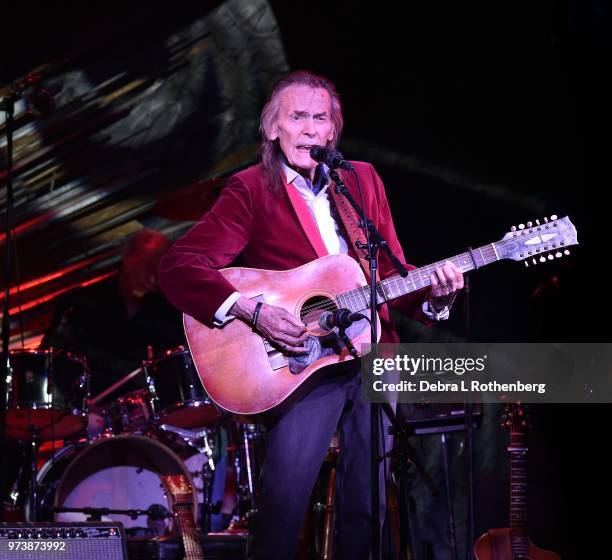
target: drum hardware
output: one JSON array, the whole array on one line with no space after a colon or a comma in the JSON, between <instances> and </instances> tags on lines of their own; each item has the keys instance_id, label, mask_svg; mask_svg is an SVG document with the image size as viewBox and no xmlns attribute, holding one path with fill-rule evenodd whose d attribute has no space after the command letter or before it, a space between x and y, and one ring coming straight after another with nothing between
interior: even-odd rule
<instances>
[{"instance_id":1,"label":"drum hardware","mask_svg":"<svg viewBox=\"0 0 612 560\"><path fill-rule=\"evenodd\" d=\"M255 513L255 496L256 492L254 483L257 459L254 449L261 436L258 424L245 424L234 422L229 429L230 440L227 448L228 456L232 456L233 468L236 484L236 502L234 514L226 531L230 533L244 533L248 532L249 521Z\"/></svg>"},{"instance_id":2,"label":"drum hardware","mask_svg":"<svg viewBox=\"0 0 612 560\"><path fill-rule=\"evenodd\" d=\"M192 449L190 457L200 457L197 467L185 471L193 478L197 477L200 489L194 499L201 504L202 526L210 530L211 515L222 513L229 516L233 507L220 500L213 504L213 481L217 470L214 438L215 428L199 428L217 422L220 416L201 385L191 384L190 392L183 395L185 402L157 400L159 418L176 420L190 428L155 422L153 412L149 407L151 394L145 390L120 396L108 406L97 405L128 381L143 372L144 368L136 369L107 390L89 400L89 372L75 356L51 350L23 352L13 361L22 378L30 375L23 364L29 359L39 363L39 369L44 375L35 373L34 379L46 379L45 393L54 396L50 408L38 407L37 400L28 398L32 402L33 421L26 423L21 419L19 439L25 452L20 476L29 480L26 488L17 488L12 499L20 504L27 520L67 521L76 519L68 516L83 513L86 507L91 515L106 507L117 515L145 511L152 500L163 503L164 497L156 497L160 485L150 481L143 492L128 479L115 481L110 503L78 498L79 492L94 496L94 485L104 482L101 472L105 461L111 460L110 469L115 471L133 464L123 462L120 440L129 439L140 449L140 439L146 439L154 449L146 452L146 466L133 465L132 471L151 468L151 457L156 454L179 453ZM231 493L244 502L239 511L247 513L236 518L244 521L254 503L255 465L253 442L259 435L257 426L233 423L234 440L239 442L236 456L242 476L242 484L232 485ZM181 387L190 382L195 371L187 350L180 348L167 352L164 357L150 364L155 387L164 386L173 367L183 368L188 373L182 374ZM73 439L53 453L52 458L41 466L40 444L57 439ZM65 363L74 367L68 372L74 391L69 395L60 392ZM153 467L153 472L171 474L188 468L180 455L181 467ZM122 502L126 487L131 501L137 494L153 498L148 502ZM92 448L101 449L112 446L112 459L101 451L93 454L94 460L84 458ZM127 524L128 529L135 530L141 523ZM115 414L116 422L111 426L109 414ZM54 433L58 424L62 426L61 435ZM162 533L169 528L167 520L161 527ZM17 391L13 391L12 403L17 403ZM13 389L20 389L19 385L10 379ZM158 440L162 433L167 433L169 438ZM81 439L88 427L87 441ZM77 403L72 407L65 406L66 402ZM67 477L61 473L67 470L72 472ZM79 376L74 370L83 367ZM133 435L140 431L148 436ZM198 429L189 429L197 423Z\"/></svg>"},{"instance_id":3,"label":"drum hardware","mask_svg":"<svg viewBox=\"0 0 612 560\"><path fill-rule=\"evenodd\" d=\"M26 467L24 468L27 463L27 457L26 450L23 442L18 442L20 460L16 463L17 467L17 471L14 475L13 481L8 490L8 493L3 504L6 512L7 509L16 510L20 508L20 499L22 492L24 483L28 484ZM8 452L5 447L5 452Z\"/></svg>"},{"instance_id":4,"label":"drum hardware","mask_svg":"<svg viewBox=\"0 0 612 560\"><path fill-rule=\"evenodd\" d=\"M31 516L30 521L37 521L37 513L38 489L36 480L37 470L37 464L39 444L35 435L36 431L34 426L31 426L32 430L31 435L31 440L32 452L30 474L30 514Z\"/></svg>"},{"instance_id":5,"label":"drum hardware","mask_svg":"<svg viewBox=\"0 0 612 560\"><path fill-rule=\"evenodd\" d=\"M213 457L213 451L209 442L210 429L205 429L197 431L188 430L164 424L158 426L160 430L176 434L180 436L187 444L195 449L200 453L206 454L207 458L208 467L211 471L215 471L215 465ZM201 440L201 445L197 444L197 440Z\"/></svg>"},{"instance_id":6,"label":"drum hardware","mask_svg":"<svg viewBox=\"0 0 612 560\"><path fill-rule=\"evenodd\" d=\"M209 532L211 527L211 515L220 512L221 504L212 504L212 489L215 470L215 464L213 456L213 450L209 442L210 429L203 429L198 431L188 430L162 424L158 426L160 430L178 435L188 445L207 457L207 460L200 470L190 474L200 477L202 484L202 492L203 496L202 511L202 525L205 532Z\"/></svg>"},{"instance_id":7,"label":"drum hardware","mask_svg":"<svg viewBox=\"0 0 612 560\"><path fill-rule=\"evenodd\" d=\"M311 493L309 504L299 536L297 558L301 559L308 558L316 558L322 560L330 560L334 557L333 550L334 523L335 513L335 486L338 458L340 454L339 434L335 432L332 437L327 452Z\"/></svg>"},{"instance_id":8,"label":"drum hardware","mask_svg":"<svg viewBox=\"0 0 612 560\"><path fill-rule=\"evenodd\" d=\"M146 516L151 519L156 520L160 520L172 518L173 514L169 512L167 508L160 504L153 504L147 510L139 509L97 508L93 507L74 508L57 506L52 508L55 513L82 513L88 516L87 521L102 521L102 517L112 514L118 514L125 515L135 520L140 516Z\"/></svg>"},{"instance_id":9,"label":"drum hardware","mask_svg":"<svg viewBox=\"0 0 612 560\"><path fill-rule=\"evenodd\" d=\"M252 447L249 442L255 440L256 437L260 437L255 424L241 424L243 449L244 453L247 484L245 489L246 497L250 504L250 511L255 511L255 493L253 479L253 460L251 448Z\"/></svg>"}]
</instances>

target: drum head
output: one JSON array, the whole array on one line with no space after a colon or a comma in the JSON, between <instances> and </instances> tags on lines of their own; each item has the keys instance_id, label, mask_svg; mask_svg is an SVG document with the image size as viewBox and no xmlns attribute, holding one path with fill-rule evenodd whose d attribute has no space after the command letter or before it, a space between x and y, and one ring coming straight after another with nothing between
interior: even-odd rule
<instances>
[{"instance_id":1,"label":"drum head","mask_svg":"<svg viewBox=\"0 0 612 560\"><path fill-rule=\"evenodd\" d=\"M162 443L147 437L135 435L121 435L100 440L82 450L70 463L61 477L55 496L54 505L73 508L82 508L87 507L117 509L137 509L146 510L151 506L157 504L162 506L172 513L174 500L171 495L164 492L161 476L168 475L184 475L193 487L192 480L188 469L177 455ZM161 535L171 528L170 520L157 521L146 515L141 515L134 519L124 514L108 514L108 519L122 522L126 528L143 527L156 528ZM84 521L87 516L81 513L66 513L56 513L55 521ZM194 510L194 520L197 515L197 496L194 492L193 500Z\"/></svg>"}]
</instances>

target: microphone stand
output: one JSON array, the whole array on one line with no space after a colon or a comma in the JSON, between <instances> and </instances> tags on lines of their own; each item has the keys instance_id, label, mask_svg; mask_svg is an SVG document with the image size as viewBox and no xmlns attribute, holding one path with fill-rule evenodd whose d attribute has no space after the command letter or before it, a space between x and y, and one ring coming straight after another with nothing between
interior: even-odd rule
<instances>
[{"instance_id":1,"label":"microphone stand","mask_svg":"<svg viewBox=\"0 0 612 560\"><path fill-rule=\"evenodd\" d=\"M338 173L335 169L329 169L329 175L335 185L335 192L344 196L355 210L361 221L360 227L366 230L366 244L359 243L357 249L366 251L366 258L369 262L370 276L370 301L371 321L370 319L372 353L375 359L378 352L378 337L376 315L378 300L377 274L378 266L378 251L382 248L388 255L401 276L406 277L408 272L401 262L390 249L386 241L365 213L365 209L360 206L348 190ZM381 555L380 518L379 504L380 500L379 470L380 462L385 458L380 456L379 443L380 439L379 428L379 420L381 412L380 405L372 402L370 406L371 416L371 496L372 518L372 560L379 560ZM391 406L383 408L393 424L397 423Z\"/></svg>"},{"instance_id":2,"label":"microphone stand","mask_svg":"<svg viewBox=\"0 0 612 560\"><path fill-rule=\"evenodd\" d=\"M474 429L473 418L474 412L473 403L469 400L465 405L466 454L467 458L468 484L468 522L467 531L466 560L472 560L474 557L475 533L475 472L474 462L475 458ZM471 322L471 302L470 277L467 273L464 278L464 326L465 338L468 343L472 341Z\"/></svg>"},{"instance_id":3,"label":"microphone stand","mask_svg":"<svg viewBox=\"0 0 612 560\"><path fill-rule=\"evenodd\" d=\"M4 292L2 324L2 347L0 369L0 449L3 450L0 468L0 490L1 494L0 501L4 500L7 481L7 453L5 452L6 436L7 383L9 372L10 320L9 311L10 284L12 267L12 240L11 236L12 226L13 190L13 147L14 115L15 103L22 97L23 85L16 88L8 95L0 100L0 110L5 111L5 121L7 148L6 177L5 241L4 278ZM3 510L4 504L0 503Z\"/></svg>"},{"instance_id":4,"label":"microphone stand","mask_svg":"<svg viewBox=\"0 0 612 560\"><path fill-rule=\"evenodd\" d=\"M6 179L5 239L4 280L4 297L2 309L2 346L0 362L0 450L4 450L6 439L6 419L8 390L7 383L9 374L10 316L10 286L12 267L12 222L13 198L13 135L15 128L14 112L16 102L24 97L24 92L29 88L33 88L33 92L28 98L34 107L43 114L50 112L55 106L52 94L41 85L39 74L29 74L19 83L13 86L9 94L0 99L0 110L5 112L5 122L7 146ZM3 507L3 503L7 482L7 454L3 452L0 461L0 511Z\"/></svg>"}]
</instances>

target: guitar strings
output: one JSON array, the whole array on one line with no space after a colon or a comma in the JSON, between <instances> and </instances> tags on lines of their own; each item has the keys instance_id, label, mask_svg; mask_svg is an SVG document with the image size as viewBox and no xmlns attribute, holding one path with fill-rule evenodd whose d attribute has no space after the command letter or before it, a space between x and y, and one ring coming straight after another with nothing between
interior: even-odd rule
<instances>
[{"instance_id":1,"label":"guitar strings","mask_svg":"<svg viewBox=\"0 0 612 560\"><path fill-rule=\"evenodd\" d=\"M419 275L423 288L431 285L429 276L438 266L442 265L447 261L453 261L461 267L462 263L472 265L472 257L470 252L464 252L454 257L426 265L419 268L413 269L409 272L407 277L395 276L382 280L380 284L382 286L383 298L385 295L384 287L391 282L397 282L401 280L405 285L407 280L412 282L416 288L416 281L408 277ZM301 310L302 315L315 311L332 311L338 308L335 302L331 301L320 302L304 306ZM490 259L494 255L497 259L497 254L495 250L495 245L492 243L472 250L472 252L478 251L485 260ZM351 296L358 297L359 292L363 293L367 287L361 287L342 293L346 298ZM495 242L499 246L505 246L511 243L516 243L515 239L512 238ZM369 308L369 299L368 297L367 305L365 309ZM423 280L423 274L427 277Z\"/></svg>"}]
</instances>

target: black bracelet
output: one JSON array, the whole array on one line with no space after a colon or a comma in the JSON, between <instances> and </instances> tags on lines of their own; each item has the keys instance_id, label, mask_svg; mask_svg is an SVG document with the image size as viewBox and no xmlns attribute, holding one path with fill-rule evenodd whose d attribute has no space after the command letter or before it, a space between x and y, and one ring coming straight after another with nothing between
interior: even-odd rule
<instances>
[{"instance_id":1,"label":"black bracelet","mask_svg":"<svg viewBox=\"0 0 612 560\"><path fill-rule=\"evenodd\" d=\"M260 311L263 304L263 302L259 301L257 303L252 316L252 325L253 329L255 329Z\"/></svg>"}]
</instances>

